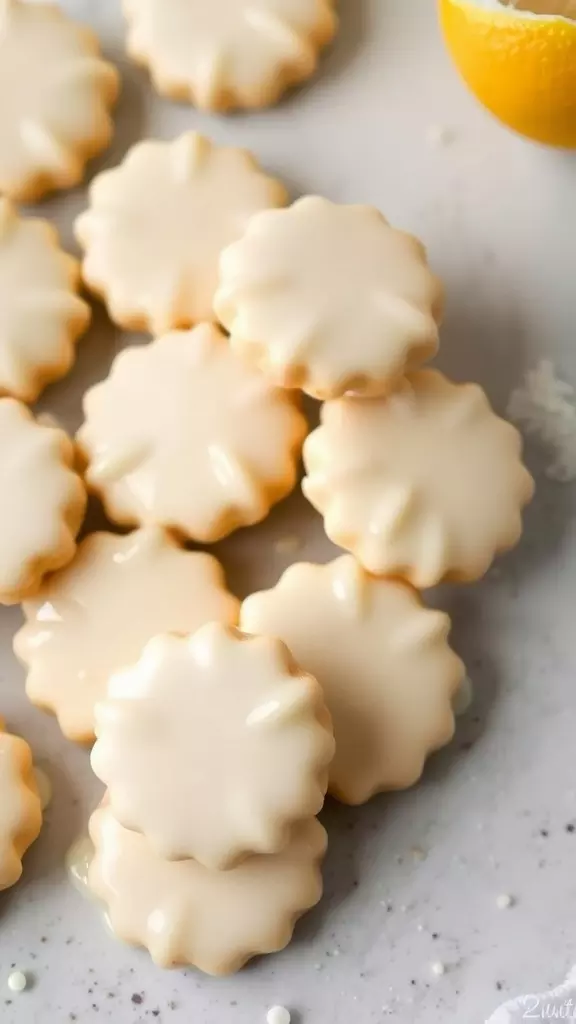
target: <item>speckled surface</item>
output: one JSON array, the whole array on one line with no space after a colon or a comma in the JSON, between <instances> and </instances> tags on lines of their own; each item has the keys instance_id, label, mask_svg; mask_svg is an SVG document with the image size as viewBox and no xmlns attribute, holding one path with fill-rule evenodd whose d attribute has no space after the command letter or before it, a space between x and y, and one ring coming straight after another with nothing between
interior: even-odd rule
<instances>
[{"instance_id":1,"label":"speckled surface","mask_svg":"<svg viewBox=\"0 0 576 1024\"><path fill-rule=\"evenodd\" d=\"M117 1024L259 1024L275 1002L291 1006L300 1024L361 1024L388 1019L404 1024L481 1023L499 1003L517 993L543 990L561 981L576 960L576 829L574 594L576 487L546 482L541 473L544 454L529 448L528 457L540 484L522 547L498 566L481 585L440 593L434 598L455 615L454 641L475 683L476 698L451 747L432 761L420 787L351 812L331 805L323 816L330 833L325 900L301 925L291 948L225 981L206 980L193 972L161 973L143 954L120 946L106 933L99 912L67 883L63 858L100 794L85 753L62 740L54 721L28 706L23 694L23 675L9 650L20 612L0 610L0 712L29 739L53 782L54 796L42 837L27 857L24 883L0 898L0 1018L3 1024L53 1024L110 1020ZM448 287L449 301L440 365L456 376L480 380L500 410L522 374L542 353L554 359L563 376L575 383L576 158L531 147L502 131L462 90L440 45L432 0L342 0L342 31L317 80L270 112L222 121L156 99L144 76L123 61L120 0L69 0L65 7L98 28L107 53L120 64L125 82L116 143L99 166L115 164L130 143L148 133L170 137L186 127L200 127L218 138L252 147L266 166L286 180L294 194L316 190L336 200L374 202L396 223L422 234ZM331 549L312 510L293 497L261 527L218 546L232 585L242 594L273 581L295 553L279 553L274 544L288 534L302 537L298 557L328 558ZM40 405L75 428L84 387L105 375L114 351L134 338L120 337L99 311L70 378L48 392ZM83 190L41 205L71 246L71 221L86 202ZM19 996L5 986L12 964L30 972L35 984ZM449 146L432 146L428 130L437 124L454 130ZM499 911L495 900L505 892L516 897L513 907ZM446 964L446 974L434 977L432 962Z\"/></svg>"}]
</instances>

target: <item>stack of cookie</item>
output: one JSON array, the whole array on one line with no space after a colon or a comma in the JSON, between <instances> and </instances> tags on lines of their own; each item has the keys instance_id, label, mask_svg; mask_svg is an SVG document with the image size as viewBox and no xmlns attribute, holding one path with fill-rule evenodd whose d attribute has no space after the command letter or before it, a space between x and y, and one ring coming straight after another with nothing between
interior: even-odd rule
<instances>
[{"instance_id":1,"label":"stack of cookie","mask_svg":"<svg viewBox=\"0 0 576 1024\"><path fill-rule=\"evenodd\" d=\"M285 645L275 638L247 637L231 627L211 622L189 637L166 635L149 641L136 665L112 677L107 698L97 707L92 767L108 788L104 803L91 819L90 830L96 850L89 877L91 890L104 901L114 931L125 940L146 946L157 963L166 966L188 962L213 975L235 971L253 955L275 951L288 944L297 918L321 897L320 865L326 846L326 833L315 817L323 804L334 746L331 722L319 683L296 667Z\"/></svg>"}]
</instances>

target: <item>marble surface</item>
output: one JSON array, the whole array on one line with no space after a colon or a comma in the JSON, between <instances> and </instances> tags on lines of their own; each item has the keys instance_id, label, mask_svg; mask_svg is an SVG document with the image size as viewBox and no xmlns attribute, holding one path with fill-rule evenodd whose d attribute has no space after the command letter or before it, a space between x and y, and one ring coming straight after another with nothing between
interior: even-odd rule
<instances>
[{"instance_id":1,"label":"marble surface","mask_svg":"<svg viewBox=\"0 0 576 1024\"><path fill-rule=\"evenodd\" d=\"M353 811L330 805L323 816L330 833L325 900L299 925L292 947L227 980L208 980L191 971L161 973L143 953L123 948L106 933L99 910L68 885L64 865L66 850L82 830L101 789L90 773L87 753L63 741L54 721L28 705L23 693L23 674L11 654L11 637L21 618L18 610L0 610L0 712L30 740L53 784L54 796L41 839L27 857L24 882L0 898L0 1018L4 1024L61 1024L68 1021L112 1021L116 1024L260 1024L270 1004L286 1004L301 1024L362 1024L389 1019L405 1024L482 1023L499 1004L521 992L542 991L557 984L575 963L576 835L574 592L576 487L548 482L542 474L546 453L529 446L526 456L539 481L536 499L527 516L525 542L479 585L442 591L432 598L454 615L454 644L465 659L477 694L450 747L431 761L421 786ZM317 79L269 112L218 120L156 98L145 76L123 59L120 0L68 0L66 8L98 29L107 54L120 65L124 83L115 144L94 169L115 164L132 142L148 134L169 138L186 127L197 127L224 141L251 147L268 169L284 178L294 195L317 191L335 200L374 203L395 223L421 234L447 284L449 301L439 364L456 377L480 380L500 411L525 369L547 355L566 379L576 382L575 282L576 252L576 158L531 146L508 134L487 116L462 89L441 46L432 0L341 0L342 30ZM218 546L233 587L241 594L271 583L293 557L325 559L332 553L316 515L297 495L282 505L262 526ZM77 366L68 379L47 392L40 405L75 429L84 388L104 375L116 350L139 339L121 336L97 309L93 328L81 344ZM86 202L84 189L41 204L72 249L71 222ZM13 964L29 973L33 984L21 995L10 993L5 982ZM294 534L301 540L298 553L281 553L276 542ZM450 129L451 144L436 145L437 127ZM515 897L510 909L497 908L500 893ZM447 967L443 976L432 973L435 961ZM92 510L91 526L101 522L99 510Z\"/></svg>"}]
</instances>

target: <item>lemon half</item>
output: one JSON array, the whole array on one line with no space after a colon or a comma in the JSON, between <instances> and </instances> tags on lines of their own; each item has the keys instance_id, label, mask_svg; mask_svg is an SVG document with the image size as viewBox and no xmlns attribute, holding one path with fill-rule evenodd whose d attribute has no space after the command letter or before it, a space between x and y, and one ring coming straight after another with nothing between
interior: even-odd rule
<instances>
[{"instance_id":1,"label":"lemon half","mask_svg":"<svg viewBox=\"0 0 576 1024\"><path fill-rule=\"evenodd\" d=\"M477 98L498 118L512 129L534 140L561 147L576 148L576 0L455 0L439 0L441 24L450 53L460 73Z\"/></svg>"}]
</instances>

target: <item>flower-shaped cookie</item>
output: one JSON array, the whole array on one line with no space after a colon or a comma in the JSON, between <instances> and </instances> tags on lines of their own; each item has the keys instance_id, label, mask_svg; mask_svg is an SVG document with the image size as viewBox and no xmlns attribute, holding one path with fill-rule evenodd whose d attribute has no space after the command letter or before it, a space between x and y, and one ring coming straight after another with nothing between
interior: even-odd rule
<instances>
[{"instance_id":1,"label":"flower-shaped cookie","mask_svg":"<svg viewBox=\"0 0 576 1024\"><path fill-rule=\"evenodd\" d=\"M14 604L31 595L39 588L44 574L61 567L71 560L76 549L75 539L83 519L86 505L86 493L83 483L73 470L73 447L67 435L60 429L39 425L25 405L11 398L0 398L0 493L2 500L0 507L0 604Z\"/></svg>"},{"instance_id":2,"label":"flower-shaped cookie","mask_svg":"<svg viewBox=\"0 0 576 1024\"><path fill-rule=\"evenodd\" d=\"M404 577L419 589L432 586L444 579L468 581L480 578L488 569L495 555L516 545L522 532L521 509L532 497L534 484L521 459L521 439L517 430L494 413L483 390L475 384L455 384L437 371L423 370L408 376L399 390L387 399L360 400L348 397L328 403L322 409L321 426L308 437L303 454L307 473L302 485L305 495L323 515L329 539L352 552L371 573Z\"/></svg>"},{"instance_id":3,"label":"flower-shaped cookie","mask_svg":"<svg viewBox=\"0 0 576 1024\"><path fill-rule=\"evenodd\" d=\"M25 602L23 610L27 621L13 639L16 655L28 668L26 690L31 702L55 713L66 737L85 743L94 738L94 705L105 697L110 674L137 661L146 643L159 632L189 633L208 621L219 620L233 625L237 621L238 603L225 588L223 570L216 559L204 553L185 552L161 527L147 527L124 536L101 532L90 535L80 543L76 557L68 567L50 577L34 600Z\"/></svg>"},{"instance_id":4,"label":"flower-shaped cookie","mask_svg":"<svg viewBox=\"0 0 576 1024\"><path fill-rule=\"evenodd\" d=\"M241 627L245 632L267 634L283 639L298 662L318 679L333 720L337 752L330 768L329 791L348 804L361 804L378 792L410 786L421 776L426 756L449 741L454 731L452 700L463 677L465 667L448 645L449 616L424 607L414 589L399 581L377 579L369 574L348 554L326 565L296 564L286 571L274 589L247 597L241 609Z\"/></svg>"},{"instance_id":5,"label":"flower-shaped cookie","mask_svg":"<svg viewBox=\"0 0 576 1024\"><path fill-rule=\"evenodd\" d=\"M113 66L101 59L98 39L89 29L74 22L65 15L56 4L4 0L0 6L0 93L2 100L0 115L0 191L18 200L33 201L49 190L68 188L81 181L86 162L108 145L112 131L110 109L117 97L120 80Z\"/></svg>"},{"instance_id":6,"label":"flower-shaped cookie","mask_svg":"<svg viewBox=\"0 0 576 1024\"><path fill-rule=\"evenodd\" d=\"M320 400L336 397L350 391L362 396L380 395L391 389L405 373L435 354L438 344L438 327L442 306L442 287L428 267L425 250L418 239L392 228L378 211L371 207L338 205L318 197L305 197L283 211L268 211L252 218L243 237L223 252L219 285L214 306L219 319L232 334L232 345L284 387L298 387Z\"/></svg>"},{"instance_id":7,"label":"flower-shaped cookie","mask_svg":"<svg viewBox=\"0 0 576 1024\"><path fill-rule=\"evenodd\" d=\"M0 395L10 394L27 402L34 402L46 384L66 374L72 364L75 353L74 343L87 326L91 315L88 305L78 297L79 268L76 260L61 251L55 229L45 220L20 218L9 199L0 199L0 306L2 313L0 324Z\"/></svg>"},{"instance_id":8,"label":"flower-shaped cookie","mask_svg":"<svg viewBox=\"0 0 576 1024\"><path fill-rule=\"evenodd\" d=\"M202 320L214 320L212 305L218 277L218 262L222 249L241 236L252 214L287 202L284 186L261 171L253 157L245 150L218 146L196 132L188 132L172 142L146 140L133 147L119 167L99 173L90 188L90 208L76 220L75 233L85 252L83 274L86 284L105 301L112 319L125 328L161 334L174 328L189 327Z\"/></svg>"},{"instance_id":9,"label":"flower-shaped cookie","mask_svg":"<svg viewBox=\"0 0 576 1024\"><path fill-rule=\"evenodd\" d=\"M311 76L316 69L319 50L333 38L338 25L332 0L209 0L123 0L129 26L127 48L134 60L150 69L156 87L161 94L177 99L189 100L199 108L222 111L237 108L263 107L276 102L285 89Z\"/></svg>"},{"instance_id":10,"label":"flower-shaped cookie","mask_svg":"<svg viewBox=\"0 0 576 1024\"><path fill-rule=\"evenodd\" d=\"M280 951L290 942L296 920L319 901L322 894L321 862L327 846L326 832L317 820L312 818L295 826L288 844L279 854L250 857L229 871L212 871L192 860L170 861L159 858L143 835L125 829L117 822L108 806L103 805L90 818L90 833L96 850L89 872L89 886L94 895L104 902L112 931L123 941L147 948L156 964L162 967L191 965L208 974L221 975L238 971L252 956Z\"/></svg>"},{"instance_id":11,"label":"flower-shaped cookie","mask_svg":"<svg viewBox=\"0 0 576 1024\"><path fill-rule=\"evenodd\" d=\"M16 884L22 873L22 856L39 835L42 822L41 804L34 778L31 749L25 741L6 732L0 718L0 891Z\"/></svg>"},{"instance_id":12,"label":"flower-shaped cookie","mask_svg":"<svg viewBox=\"0 0 576 1024\"><path fill-rule=\"evenodd\" d=\"M160 636L148 642L137 665L111 677L107 699L96 707L96 743L92 752L92 766L97 776L107 785L112 813L122 825L145 835L158 855L171 859L191 857L210 869L229 869L251 853L275 854L288 843L291 826L321 810L328 781L328 766L335 752L331 723L318 682L297 668L284 644L275 639L243 636L236 629L209 622L190 637Z\"/></svg>"},{"instance_id":13,"label":"flower-shaped cookie","mask_svg":"<svg viewBox=\"0 0 576 1024\"><path fill-rule=\"evenodd\" d=\"M255 524L266 516L272 504L289 494L296 482L296 463L307 428L304 418L286 393L272 386L260 373L248 366L231 350L227 340L215 325L201 325L190 332L174 332L145 346L126 349L116 358L108 379L89 390L84 398L85 422L78 434L78 442L88 464L86 473L87 485L101 497L112 520L129 524L157 522L199 542L214 542L239 527Z\"/></svg>"}]
</instances>

